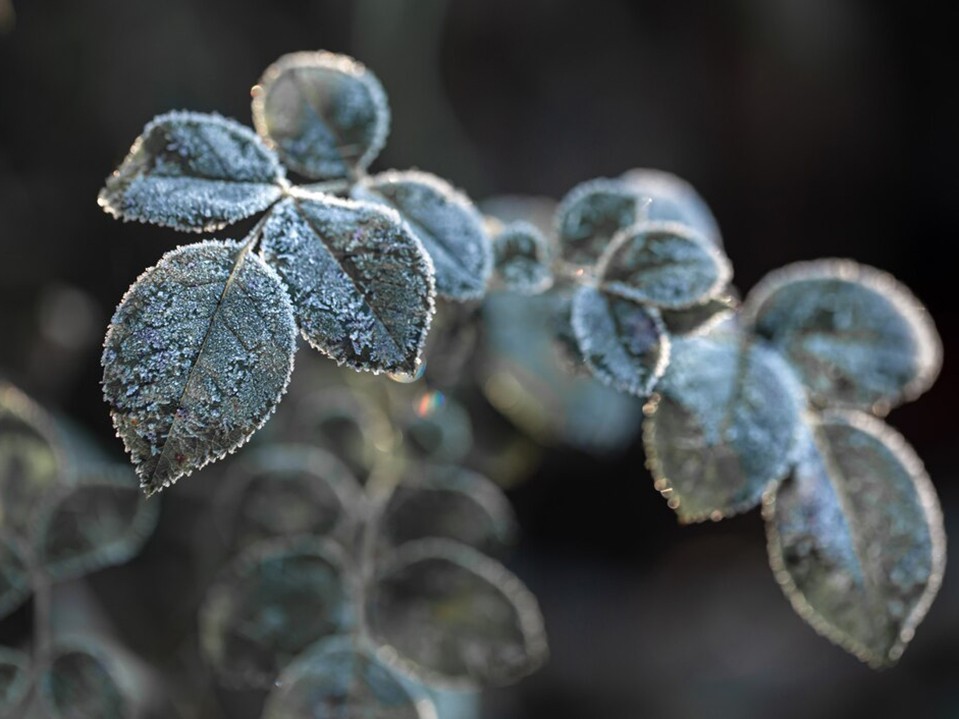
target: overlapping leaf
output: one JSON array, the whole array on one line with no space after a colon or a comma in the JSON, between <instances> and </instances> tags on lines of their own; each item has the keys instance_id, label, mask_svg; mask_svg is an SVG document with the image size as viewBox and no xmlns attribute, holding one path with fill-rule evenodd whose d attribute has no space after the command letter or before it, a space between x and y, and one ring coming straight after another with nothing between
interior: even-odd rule
<instances>
[{"instance_id":1,"label":"overlapping leaf","mask_svg":"<svg viewBox=\"0 0 959 719\"><path fill-rule=\"evenodd\" d=\"M673 174L653 169L637 168L624 173L620 179L634 193L642 197L648 198L649 202L644 208L644 216L650 221L675 221L690 227L706 238L718 248L722 248L723 244L718 225L707 204L689 183Z\"/></svg>"},{"instance_id":2,"label":"overlapping leaf","mask_svg":"<svg viewBox=\"0 0 959 719\"><path fill-rule=\"evenodd\" d=\"M39 685L39 695L46 715L53 719L87 719L94 717L105 719L126 719L129 715L129 703L123 695L112 674L109 660L102 651L90 646L71 644L55 648L53 659L41 677Z\"/></svg>"},{"instance_id":3,"label":"overlapping leaf","mask_svg":"<svg viewBox=\"0 0 959 719\"><path fill-rule=\"evenodd\" d=\"M588 181L574 187L561 202L556 211L556 230L562 259L574 265L589 266L596 262L612 239L618 232L635 224L645 217L645 209L648 199L638 194L627 184L618 180L601 178Z\"/></svg>"},{"instance_id":4,"label":"overlapping leaf","mask_svg":"<svg viewBox=\"0 0 959 719\"><path fill-rule=\"evenodd\" d=\"M722 294L703 303L682 310L661 310L660 314L668 335L678 335L703 334L708 332L719 324L734 316L738 303L733 294Z\"/></svg>"},{"instance_id":5,"label":"overlapping leaf","mask_svg":"<svg viewBox=\"0 0 959 719\"><path fill-rule=\"evenodd\" d=\"M549 264L549 249L546 239L537 227L526 221L516 221L505 226L497 232L493 238L494 261L495 273L498 284L508 290L527 295L538 294L546 290L552 285L553 279Z\"/></svg>"},{"instance_id":6,"label":"overlapping leaf","mask_svg":"<svg viewBox=\"0 0 959 719\"><path fill-rule=\"evenodd\" d=\"M108 179L98 198L100 206L115 217L157 224L184 231L209 231L221 228L266 209L280 197L284 173L275 156L250 129L218 115L189 112L172 112L157 117L146 126L121 165Z\"/></svg>"}]
</instances>

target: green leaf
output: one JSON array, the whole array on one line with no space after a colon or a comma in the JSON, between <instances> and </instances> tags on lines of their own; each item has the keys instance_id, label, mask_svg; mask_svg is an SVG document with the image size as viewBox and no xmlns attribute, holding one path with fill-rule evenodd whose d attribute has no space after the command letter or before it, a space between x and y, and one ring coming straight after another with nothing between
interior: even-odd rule
<instances>
[{"instance_id":1,"label":"green leaf","mask_svg":"<svg viewBox=\"0 0 959 719\"><path fill-rule=\"evenodd\" d=\"M343 573L344 559L338 545L316 538L299 538L293 541L279 540L258 543L240 554L215 582L208 592L200 613L200 641L203 651L225 685L240 687L269 687L283 668L298 654L315 641L349 629L353 621L349 592Z\"/></svg>"},{"instance_id":2,"label":"green leaf","mask_svg":"<svg viewBox=\"0 0 959 719\"><path fill-rule=\"evenodd\" d=\"M909 290L887 274L873 268L842 260L821 260L791 265L769 274L748 296L743 307L744 322L750 323L756 333L770 342L793 364L817 405L858 408L881 414L903 401L913 399L933 384L941 366L942 354L941 341L927 312Z\"/></svg>"},{"instance_id":3,"label":"green leaf","mask_svg":"<svg viewBox=\"0 0 959 719\"><path fill-rule=\"evenodd\" d=\"M689 183L673 174L658 170L638 168L624 173L620 179L634 193L651 201L644 207L644 218L653 221L670 221L679 222L693 229L706 238L718 248L722 249L723 243L718 225L707 204Z\"/></svg>"},{"instance_id":4,"label":"green leaf","mask_svg":"<svg viewBox=\"0 0 959 719\"><path fill-rule=\"evenodd\" d=\"M435 270L437 293L443 297L459 301L482 298L485 292L493 268L493 250L481 216L468 197L437 176L418 171L398 171L392 170L363 180L352 191L356 199L377 202L397 210L412 232L420 241L431 259Z\"/></svg>"},{"instance_id":5,"label":"green leaf","mask_svg":"<svg viewBox=\"0 0 959 719\"><path fill-rule=\"evenodd\" d=\"M98 647L77 643L57 647L50 665L42 674L39 685L39 694L47 715L52 719L88 719L93 716L102 719L124 719L130 715L128 704L114 678L110 658Z\"/></svg>"},{"instance_id":6,"label":"green leaf","mask_svg":"<svg viewBox=\"0 0 959 719\"><path fill-rule=\"evenodd\" d=\"M427 694L377 659L369 650L358 648L350 637L334 637L320 642L306 651L285 669L267 699L263 715L264 719L289 719L293 717L310 717L314 719L440 719Z\"/></svg>"},{"instance_id":7,"label":"green leaf","mask_svg":"<svg viewBox=\"0 0 959 719\"><path fill-rule=\"evenodd\" d=\"M280 197L285 177L276 157L250 129L218 115L189 112L173 112L157 117L146 126L121 165L107 180L97 200L105 211L120 219L147 222L185 231L210 231L222 228L266 209Z\"/></svg>"},{"instance_id":8,"label":"green leaf","mask_svg":"<svg viewBox=\"0 0 959 719\"><path fill-rule=\"evenodd\" d=\"M361 370L415 372L434 310L434 281L429 259L396 213L375 205L322 196L317 199L287 199L276 207L264 225L262 253L267 262L275 267L290 289L302 335L311 345L340 363Z\"/></svg>"},{"instance_id":9,"label":"green leaf","mask_svg":"<svg viewBox=\"0 0 959 719\"><path fill-rule=\"evenodd\" d=\"M593 375L607 386L641 397L647 397L665 370L669 360L669 341L659 316L655 309L644 307L632 301L607 294L591 287L581 286L573 298L571 321L578 347Z\"/></svg>"},{"instance_id":10,"label":"green leaf","mask_svg":"<svg viewBox=\"0 0 959 719\"><path fill-rule=\"evenodd\" d=\"M549 250L546 238L535 226L525 221L516 221L505 226L493 237L493 244L495 272L497 283L505 289L526 295L541 294L553 284L553 278L549 264Z\"/></svg>"},{"instance_id":11,"label":"green leaf","mask_svg":"<svg viewBox=\"0 0 959 719\"><path fill-rule=\"evenodd\" d=\"M803 392L787 364L773 351L732 334L710 337L674 338L670 364L657 388L657 394L648 407L643 431L647 462L658 488L683 522L715 520L756 507L769 483L781 480L792 464L804 406Z\"/></svg>"},{"instance_id":12,"label":"green leaf","mask_svg":"<svg viewBox=\"0 0 959 719\"><path fill-rule=\"evenodd\" d=\"M19 707L31 687L32 679L30 668L30 658L26 653L6 647L0 646L0 716L12 717L14 709Z\"/></svg>"},{"instance_id":13,"label":"green leaf","mask_svg":"<svg viewBox=\"0 0 959 719\"><path fill-rule=\"evenodd\" d=\"M647 200L633 191L628 185L618 180L599 178L579 184L566 195L556 210L556 224L560 253L563 260L577 266L591 266L598 260L614 236L620 231L633 225L644 217L644 208Z\"/></svg>"},{"instance_id":14,"label":"green leaf","mask_svg":"<svg viewBox=\"0 0 959 719\"><path fill-rule=\"evenodd\" d=\"M22 554L17 545L5 536L0 535L0 619L17 609L30 594L32 590L26 558Z\"/></svg>"},{"instance_id":15,"label":"green leaf","mask_svg":"<svg viewBox=\"0 0 959 719\"><path fill-rule=\"evenodd\" d=\"M292 370L296 331L291 303L277 274L239 242L208 241L175 249L139 277L120 302L105 339L103 388L115 425L133 461L145 492L151 494L243 445L269 417L286 388Z\"/></svg>"},{"instance_id":16,"label":"green leaf","mask_svg":"<svg viewBox=\"0 0 959 719\"><path fill-rule=\"evenodd\" d=\"M379 153L385 142L389 130L390 114L385 93L377 78L363 65L350 57L321 51L317 52L300 52L284 55L267 69L253 90L252 112L255 128L277 151L287 166L305 177L316 179L356 178Z\"/></svg>"},{"instance_id":17,"label":"green leaf","mask_svg":"<svg viewBox=\"0 0 959 719\"><path fill-rule=\"evenodd\" d=\"M545 661L548 651L541 615L535 598L517 578L497 562L462 544L444 539L427 539L406 543L390 556L379 568L367 601L367 621L372 638L385 646L379 655L425 681L463 685L501 685L514 682L537 669Z\"/></svg>"},{"instance_id":18,"label":"green leaf","mask_svg":"<svg viewBox=\"0 0 959 719\"><path fill-rule=\"evenodd\" d=\"M888 666L898 660L936 595L942 579L946 549L942 517L935 491L918 457L902 437L881 421L863 413L832 411L812 421L805 435L798 462L789 477L766 497L765 508L770 559L775 575L797 612L820 633L874 667Z\"/></svg>"},{"instance_id":19,"label":"green leaf","mask_svg":"<svg viewBox=\"0 0 959 719\"><path fill-rule=\"evenodd\" d=\"M621 231L615 236L598 261L596 272L603 291L637 302L675 310L688 308L714 297L728 284L732 275L732 269L727 258L703 236L681 224L673 222L643 222Z\"/></svg>"}]
</instances>

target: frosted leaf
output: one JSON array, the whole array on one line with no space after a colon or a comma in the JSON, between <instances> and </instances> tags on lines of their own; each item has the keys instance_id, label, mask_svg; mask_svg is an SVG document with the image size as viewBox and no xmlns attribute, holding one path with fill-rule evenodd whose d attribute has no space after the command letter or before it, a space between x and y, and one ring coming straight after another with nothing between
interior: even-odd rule
<instances>
[{"instance_id":1,"label":"frosted leaf","mask_svg":"<svg viewBox=\"0 0 959 719\"><path fill-rule=\"evenodd\" d=\"M262 256L278 271L290 289L302 335L314 347L341 363L360 370L415 372L434 309L432 267L422 248L395 212L374 205L324 196L321 200L287 199L274 209L263 228Z\"/></svg>"},{"instance_id":2,"label":"frosted leaf","mask_svg":"<svg viewBox=\"0 0 959 719\"><path fill-rule=\"evenodd\" d=\"M432 260L435 271L437 294L458 301L482 298L492 272L493 262L492 244L486 233L481 216L467 197L444 180L428 173L416 171L389 171L366 179L353 188L353 195L358 199L381 203L397 210L412 232L421 242Z\"/></svg>"},{"instance_id":3,"label":"frosted leaf","mask_svg":"<svg viewBox=\"0 0 959 719\"><path fill-rule=\"evenodd\" d=\"M461 461L469 452L473 444L472 424L467 410L452 397L437 390L429 390L416 395L406 412L398 413L398 423L403 433L404 444L408 451L417 459L451 463Z\"/></svg>"},{"instance_id":4,"label":"frosted leaf","mask_svg":"<svg viewBox=\"0 0 959 719\"><path fill-rule=\"evenodd\" d=\"M908 289L884 272L846 260L821 260L790 265L767 275L750 293L743 306L744 322L751 323L755 332L772 343L793 364L817 405L868 409L881 414L902 401L913 399L932 385L940 369L942 357L941 341L927 312Z\"/></svg>"},{"instance_id":5,"label":"frosted leaf","mask_svg":"<svg viewBox=\"0 0 959 719\"><path fill-rule=\"evenodd\" d=\"M267 699L263 715L264 719L288 719L292 717L309 717L313 719L441 719L424 691L380 661L367 649L358 648L352 638L343 636L323 640L300 656L285 669Z\"/></svg>"},{"instance_id":6,"label":"frosted leaf","mask_svg":"<svg viewBox=\"0 0 959 719\"><path fill-rule=\"evenodd\" d=\"M214 583L208 592L200 613L200 643L206 657L226 685L242 687L269 687L283 667L314 641L349 629L353 620L349 594L343 573L343 557L337 545L315 538L300 538L294 541L276 540L255 545L239 555Z\"/></svg>"},{"instance_id":7,"label":"frosted leaf","mask_svg":"<svg viewBox=\"0 0 959 719\"><path fill-rule=\"evenodd\" d=\"M573 297L571 321L579 350L593 375L603 383L617 390L644 397L650 393L669 362L669 340L656 310L644 307L632 301L609 295L590 287L582 286Z\"/></svg>"},{"instance_id":8,"label":"frosted leaf","mask_svg":"<svg viewBox=\"0 0 959 719\"><path fill-rule=\"evenodd\" d=\"M428 682L467 685L501 685L511 683L533 672L545 661L548 651L541 615L535 598L519 580L499 563L462 544L444 539L427 539L407 543L391 555L380 567L368 597L367 619L372 638L383 645L378 655Z\"/></svg>"},{"instance_id":9,"label":"frosted leaf","mask_svg":"<svg viewBox=\"0 0 959 719\"><path fill-rule=\"evenodd\" d=\"M625 184L635 193L652 201L645 207L645 218L650 220L675 221L690 227L705 237L718 248L723 248L723 243L718 225L707 204L689 183L670 173L652 169L633 169L623 174L619 180Z\"/></svg>"},{"instance_id":10,"label":"frosted leaf","mask_svg":"<svg viewBox=\"0 0 959 719\"><path fill-rule=\"evenodd\" d=\"M250 129L218 115L189 112L172 112L157 117L146 126L121 165L107 180L97 199L105 211L118 218L152 223L183 231L210 231L222 228L266 209L281 196L284 173L275 156Z\"/></svg>"},{"instance_id":11,"label":"frosted leaf","mask_svg":"<svg viewBox=\"0 0 959 719\"><path fill-rule=\"evenodd\" d=\"M789 367L775 352L734 335L674 339L669 367L657 387L658 396L650 404L644 424L644 442L648 464L659 490L684 523L723 518L757 506L767 485L782 478L791 466L803 413L803 392Z\"/></svg>"},{"instance_id":12,"label":"frosted leaf","mask_svg":"<svg viewBox=\"0 0 959 719\"><path fill-rule=\"evenodd\" d=\"M633 225L643 218L644 199L638 195L627 185L617 180L601 178L587 181L576 186L564 198L556 210L556 227L559 244L559 252L564 260L574 265L591 266L597 261L613 237L620 231Z\"/></svg>"},{"instance_id":13,"label":"frosted leaf","mask_svg":"<svg viewBox=\"0 0 959 719\"><path fill-rule=\"evenodd\" d=\"M0 534L0 620L19 607L32 591L27 563L16 543L11 541L6 537Z\"/></svg>"},{"instance_id":14,"label":"frosted leaf","mask_svg":"<svg viewBox=\"0 0 959 719\"><path fill-rule=\"evenodd\" d=\"M721 323L732 318L739 303L732 294L722 294L703 303L681 310L661 310L660 314L668 334L677 336L695 334L705 334Z\"/></svg>"},{"instance_id":15,"label":"frosted leaf","mask_svg":"<svg viewBox=\"0 0 959 719\"><path fill-rule=\"evenodd\" d=\"M168 252L155 267L144 272L127 292L116 311L106 337L102 359L104 396L111 408L113 422L131 457L146 493L151 494L243 445L270 416L289 382L296 346L294 312L282 283L274 271L238 242L205 241Z\"/></svg>"},{"instance_id":16,"label":"frosted leaf","mask_svg":"<svg viewBox=\"0 0 959 719\"><path fill-rule=\"evenodd\" d=\"M37 552L49 575L58 582L77 577L106 567L124 563L136 555L157 524L159 502L145 500L140 493L133 472L126 466L106 466L81 476L79 484L59 491L49 509L39 517L37 533Z\"/></svg>"},{"instance_id":17,"label":"frosted leaf","mask_svg":"<svg viewBox=\"0 0 959 719\"><path fill-rule=\"evenodd\" d=\"M68 481L69 464L64 461L59 434L55 430L48 415L30 399L11 385L0 381L0 531L23 538L28 537L33 527L35 513L40 510L51 492L59 483Z\"/></svg>"},{"instance_id":18,"label":"frosted leaf","mask_svg":"<svg viewBox=\"0 0 959 719\"><path fill-rule=\"evenodd\" d=\"M352 533L363 498L361 488L349 470L333 455L323 450L304 445L270 445L247 454L231 468L229 477L221 484L217 499L217 517L234 547L243 548L263 539L306 534L334 538L345 542L352 539Z\"/></svg>"},{"instance_id":19,"label":"frosted leaf","mask_svg":"<svg viewBox=\"0 0 959 719\"><path fill-rule=\"evenodd\" d=\"M362 64L347 56L321 51L292 53L283 56L268 68L252 91L252 109L254 124L260 135L273 145L287 166L305 177L316 179L356 178L382 150L389 130L390 114L385 93L377 78Z\"/></svg>"},{"instance_id":20,"label":"frosted leaf","mask_svg":"<svg viewBox=\"0 0 959 719\"><path fill-rule=\"evenodd\" d=\"M493 241L496 279L497 283L506 289L523 294L538 294L548 289L554 283L549 264L547 240L535 226L525 221L518 221L508 225L495 235Z\"/></svg>"},{"instance_id":21,"label":"frosted leaf","mask_svg":"<svg viewBox=\"0 0 959 719\"><path fill-rule=\"evenodd\" d=\"M515 541L517 530L516 519L510 504L501 489L484 477L467 469L450 465L418 465L410 468L400 483L395 487L378 514L377 523L380 542L383 548L394 548L413 540L429 538L446 538L466 544L486 554L499 555Z\"/></svg>"},{"instance_id":22,"label":"frosted leaf","mask_svg":"<svg viewBox=\"0 0 959 719\"><path fill-rule=\"evenodd\" d=\"M701 235L681 224L672 222L643 222L626 229L616 235L599 260L596 272L603 290L634 301L670 309L684 309L703 302L718 294L731 280L732 269L727 258Z\"/></svg>"},{"instance_id":23,"label":"frosted leaf","mask_svg":"<svg viewBox=\"0 0 959 719\"><path fill-rule=\"evenodd\" d=\"M820 633L874 667L888 666L898 660L937 593L943 576L946 547L942 516L936 494L919 458L905 440L883 422L861 412L827 412L808 428L798 461L790 476L766 497L765 506L770 562L778 580L796 611Z\"/></svg>"},{"instance_id":24,"label":"frosted leaf","mask_svg":"<svg viewBox=\"0 0 959 719\"><path fill-rule=\"evenodd\" d=\"M112 674L109 658L100 649L77 644L58 647L50 664L40 678L39 696L49 719L88 719L93 716L102 719L125 719L131 715L129 706Z\"/></svg>"},{"instance_id":25,"label":"frosted leaf","mask_svg":"<svg viewBox=\"0 0 959 719\"><path fill-rule=\"evenodd\" d=\"M0 646L0 716L13 716L12 711L19 706L31 687L30 658L26 653L6 647Z\"/></svg>"},{"instance_id":26,"label":"frosted leaf","mask_svg":"<svg viewBox=\"0 0 959 719\"><path fill-rule=\"evenodd\" d=\"M491 294L484 300L483 309L486 349L481 365L483 391L490 403L523 431L542 443L567 445L589 452L602 453L624 448L638 433L642 417L642 404L638 399L602 385L588 373L571 374L557 346L555 331L558 316L569 303L569 298L560 290L552 290L542 295L527 297L506 293Z\"/></svg>"}]
</instances>

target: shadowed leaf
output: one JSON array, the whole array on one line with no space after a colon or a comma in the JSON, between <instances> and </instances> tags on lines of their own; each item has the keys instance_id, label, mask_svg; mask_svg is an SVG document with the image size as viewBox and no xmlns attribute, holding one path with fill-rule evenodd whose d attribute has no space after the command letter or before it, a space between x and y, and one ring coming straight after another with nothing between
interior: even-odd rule
<instances>
[{"instance_id":1,"label":"shadowed leaf","mask_svg":"<svg viewBox=\"0 0 959 719\"><path fill-rule=\"evenodd\" d=\"M98 650L80 645L58 647L51 663L40 679L39 694L50 719L88 719L93 716L102 719L124 719L130 716L127 702L112 676L109 659Z\"/></svg>"},{"instance_id":2,"label":"shadowed leaf","mask_svg":"<svg viewBox=\"0 0 959 719\"><path fill-rule=\"evenodd\" d=\"M733 317L739 302L730 294L722 294L701 304L680 310L661 310L660 314L668 334L676 336L695 334L705 334L719 324Z\"/></svg>"},{"instance_id":3,"label":"shadowed leaf","mask_svg":"<svg viewBox=\"0 0 959 719\"><path fill-rule=\"evenodd\" d=\"M27 563L16 544L5 537L0 536L0 618L4 617L20 606L32 591Z\"/></svg>"},{"instance_id":4,"label":"shadowed leaf","mask_svg":"<svg viewBox=\"0 0 959 719\"><path fill-rule=\"evenodd\" d=\"M13 716L12 711L19 706L31 687L30 658L26 653L6 647L0 647L0 716Z\"/></svg>"},{"instance_id":5,"label":"shadowed leaf","mask_svg":"<svg viewBox=\"0 0 959 719\"><path fill-rule=\"evenodd\" d=\"M534 225L524 221L516 221L502 228L493 238L494 260L497 283L508 290L524 294L538 294L546 290L552 285L553 279L549 264L549 250L546 238Z\"/></svg>"},{"instance_id":6,"label":"shadowed leaf","mask_svg":"<svg viewBox=\"0 0 959 719\"><path fill-rule=\"evenodd\" d=\"M624 183L618 180L601 178L584 182L572 189L561 202L556 211L556 226L561 257L572 265L589 266L596 262L616 233L643 219L645 200Z\"/></svg>"}]
</instances>

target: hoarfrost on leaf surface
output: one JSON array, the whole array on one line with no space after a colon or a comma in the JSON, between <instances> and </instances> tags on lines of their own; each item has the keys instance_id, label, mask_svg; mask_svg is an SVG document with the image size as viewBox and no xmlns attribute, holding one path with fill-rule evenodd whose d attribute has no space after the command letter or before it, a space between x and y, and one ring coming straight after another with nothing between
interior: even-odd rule
<instances>
[{"instance_id":1,"label":"hoarfrost on leaf surface","mask_svg":"<svg viewBox=\"0 0 959 719\"><path fill-rule=\"evenodd\" d=\"M668 335L676 335L705 334L724 321L733 317L735 311L738 306L738 302L733 295L724 293L703 303L679 310L661 310L660 313Z\"/></svg>"},{"instance_id":2,"label":"hoarfrost on leaf surface","mask_svg":"<svg viewBox=\"0 0 959 719\"><path fill-rule=\"evenodd\" d=\"M157 224L183 231L210 231L219 229L264 210L281 196L285 175L275 156L250 129L218 115L189 112L172 112L157 117L146 126L121 165L108 179L98 198L100 206L115 217Z\"/></svg>"},{"instance_id":3,"label":"hoarfrost on leaf surface","mask_svg":"<svg viewBox=\"0 0 959 719\"><path fill-rule=\"evenodd\" d=\"M506 289L523 294L538 294L548 289L554 283L549 264L549 250L546 238L534 225L525 221L516 221L502 228L493 238L496 281Z\"/></svg>"},{"instance_id":4,"label":"hoarfrost on leaf surface","mask_svg":"<svg viewBox=\"0 0 959 719\"><path fill-rule=\"evenodd\" d=\"M592 266L599 258L613 237L620 231L633 225L644 218L645 199L620 180L600 178L581 183L572 189L561 202L556 211L556 226L560 257L571 264L581 266Z\"/></svg>"},{"instance_id":5,"label":"hoarfrost on leaf surface","mask_svg":"<svg viewBox=\"0 0 959 719\"><path fill-rule=\"evenodd\" d=\"M289 287L301 331L306 341L341 364L374 372L415 372L434 310L434 283L431 263L421 246L395 212L377 205L323 196L318 199L286 199L272 211L263 228L262 255L275 268Z\"/></svg>"},{"instance_id":6,"label":"hoarfrost on leaf surface","mask_svg":"<svg viewBox=\"0 0 959 719\"><path fill-rule=\"evenodd\" d=\"M103 389L116 427L136 467L143 488L150 494L241 446L269 418L287 385L293 365L296 328L291 304L281 281L274 271L238 242L207 241L173 250L138 278L120 303L107 334L102 359L104 370Z\"/></svg>"},{"instance_id":7,"label":"hoarfrost on leaf surface","mask_svg":"<svg viewBox=\"0 0 959 719\"><path fill-rule=\"evenodd\" d=\"M798 613L823 635L875 667L887 666L898 660L939 589L945 564L945 539L942 516L934 490L918 457L904 439L887 425L865 413L830 411L811 421L802 440L800 456L789 477L766 497L764 508L771 564L777 579Z\"/></svg>"}]
</instances>

